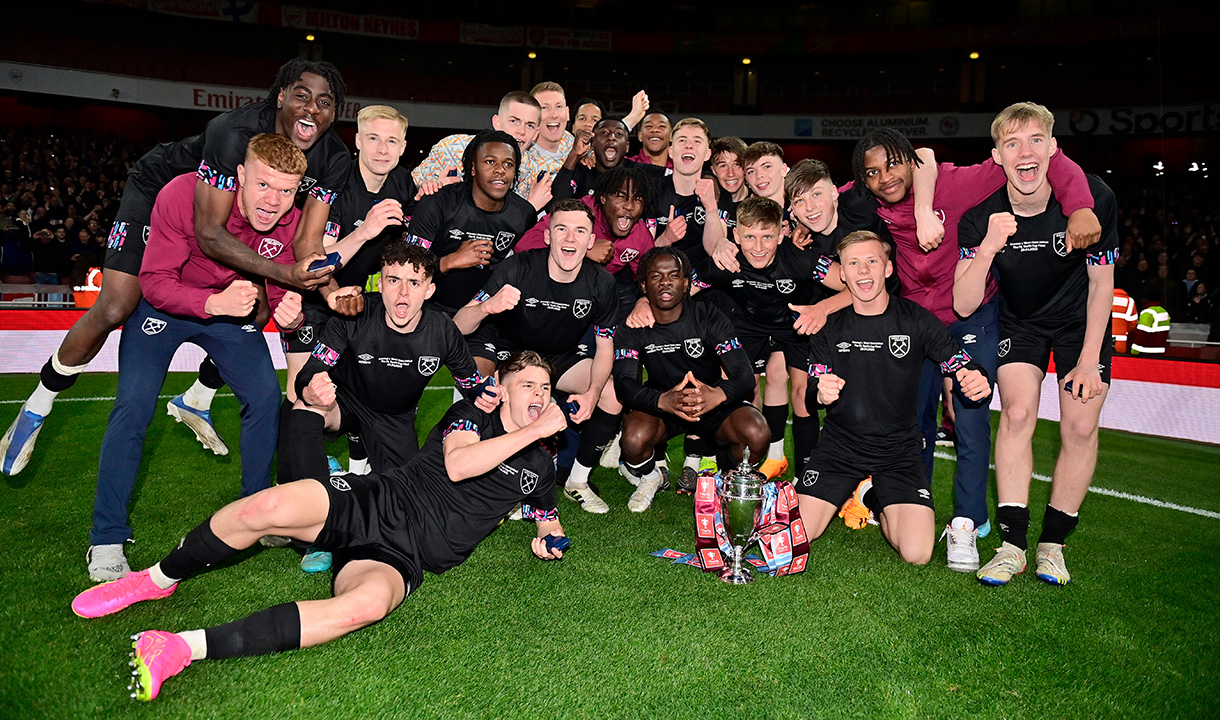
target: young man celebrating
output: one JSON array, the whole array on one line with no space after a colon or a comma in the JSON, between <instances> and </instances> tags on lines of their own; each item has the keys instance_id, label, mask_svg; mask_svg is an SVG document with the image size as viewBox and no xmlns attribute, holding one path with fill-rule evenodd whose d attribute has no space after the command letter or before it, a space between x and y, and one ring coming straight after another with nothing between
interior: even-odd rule
<instances>
[{"instance_id":1,"label":"young man celebrating","mask_svg":"<svg viewBox=\"0 0 1220 720\"><path fill-rule=\"evenodd\" d=\"M654 459L654 446L680 434L695 435L725 448L734 461L740 461L746 446L755 465L766 452L770 435L765 418L748 402L753 390L753 375L748 358L729 319L709 303L688 303L690 265L685 255L675 248L661 246L648 251L640 262L640 283L655 325L643 328L620 328L615 339L614 379L617 395L629 410L623 420L621 454L627 472L638 484L627 505L634 512L647 511L663 479ZM647 381L640 382L640 369L647 371Z\"/></svg>"},{"instance_id":2,"label":"young man celebrating","mask_svg":"<svg viewBox=\"0 0 1220 720\"><path fill-rule=\"evenodd\" d=\"M747 147L741 159L745 175L745 182L754 194L771 199L782 207L787 208L784 196L784 180L789 168L784 162L782 148L773 142L761 141L754 143Z\"/></svg>"},{"instance_id":3,"label":"young man celebrating","mask_svg":"<svg viewBox=\"0 0 1220 720\"><path fill-rule=\"evenodd\" d=\"M489 270L513 252L516 242L533 224L536 212L530 204L511 191L516 178L520 162L520 151L510 135L501 131L482 131L469 142L462 158L465 181L443 187L437 192L422 199L413 218L407 241L432 250L440 260L440 276L431 304L451 316L467 304L485 284Z\"/></svg>"},{"instance_id":4,"label":"young man celebrating","mask_svg":"<svg viewBox=\"0 0 1220 720\"><path fill-rule=\"evenodd\" d=\"M819 538L839 509L853 495L877 515L886 539L907 563L926 564L932 556L935 522L931 489L921 458L922 440L915 414L919 382L925 357L939 364L942 374L955 376L968 398L977 399L990 393L987 378L932 314L910 301L888 295L884 281L893 271L888 246L875 234L861 230L849 235L838 245L842 279L851 295L852 306L831 315L822 330L811 337L808 375L816 385L815 401L828 407L822 436L796 486L806 530L811 539Z\"/></svg>"},{"instance_id":5,"label":"young man celebrating","mask_svg":"<svg viewBox=\"0 0 1220 720\"><path fill-rule=\"evenodd\" d=\"M557 173L552 186L552 195L556 200L574 197L579 198L593 193L598 177L610 169L621 166L640 168L658 181L667 171L663 168L636 162L625 157L628 145L628 127L624 120L606 118L597 122L591 132L580 132L572 150ZM590 148L595 160L593 167L586 166L582 160Z\"/></svg>"},{"instance_id":6,"label":"young man celebrating","mask_svg":"<svg viewBox=\"0 0 1220 720\"><path fill-rule=\"evenodd\" d=\"M965 167L936 163L928 149L915 150L906 137L886 127L869 133L857 145L853 154L854 184L875 197L877 215L885 222L897 246L896 271L900 277L902 295L932 312L993 378L998 344L997 313L994 287L987 292L986 300L972 316L960 319L953 311L952 292L954 271L958 260L958 223L965 212L1005 185L1003 170L991 162ZM991 439L989 398L965 401L960 391L953 392L957 455L954 483L954 517L947 530L952 557L947 557L951 569L968 572L978 569L976 538L990 531L986 501ZM1068 240L1089 245L1101 233L1083 172L1061 153L1055 156L1047 169L1050 184L1062 189L1062 210L1069 218ZM924 465L930 482L937 429L936 413L944 384L942 375L934 363L926 363L920 385L919 417L925 440ZM851 184L840 189L843 193L852 188Z\"/></svg>"},{"instance_id":7,"label":"young man celebrating","mask_svg":"<svg viewBox=\"0 0 1220 720\"><path fill-rule=\"evenodd\" d=\"M564 492L589 512L601 514L610 509L588 485L589 474L617 429L621 408L608 381L613 366L616 305L615 282L606 270L585 257L595 240L593 212L580 200L568 199L553 204L545 239L549 249L527 251L510 257L498 266L481 292L453 318L464 334L476 333L482 342L475 345L476 361L484 372L493 367L496 359L526 347L535 349L555 367L557 391L571 393L569 401L577 406L571 418L581 426L581 441ZM578 346L591 327L595 335L595 348L592 358Z\"/></svg>"},{"instance_id":8,"label":"young man celebrating","mask_svg":"<svg viewBox=\"0 0 1220 720\"><path fill-rule=\"evenodd\" d=\"M156 197L167 183L185 173L196 172L194 235L206 257L252 275L271 279L286 287L323 288L330 302L343 303L330 280L331 267L310 271L310 264L321 258L322 236L329 208L346 179L350 162L347 149L337 134L330 132L337 108L342 106L346 84L334 65L295 59L283 64L264 102L247 105L213 118L201 134L173 143L163 143L141 157L130 171L106 253L102 289L94 306L76 322L42 370L40 382L0 442L0 472L14 476L27 464L44 421L58 394L70 388L103 346L110 333L125 323L142 298L139 276L145 247L150 240L150 218ZM234 204L237 166L243 162L250 139L259 133L277 133L291 140L308 158L307 181L299 184L303 214L295 244L296 264L287 266L246 246L226 229ZM229 450L212 426L209 410L214 393L224 384L210 359L201 364L201 382L167 404L169 414L190 427L205 446L221 456Z\"/></svg>"},{"instance_id":9,"label":"young man celebrating","mask_svg":"<svg viewBox=\"0 0 1220 720\"><path fill-rule=\"evenodd\" d=\"M674 165L670 152L670 121L664 113L659 111L653 111L645 115L637 133L638 140L643 144L639 153L629 159L642 164L651 165L672 169Z\"/></svg>"},{"instance_id":10,"label":"young man celebrating","mask_svg":"<svg viewBox=\"0 0 1220 720\"><path fill-rule=\"evenodd\" d=\"M703 167L710 157L710 133L706 124L698 118L685 118L674 125L670 151L674 162L673 173L661 179L657 185L657 197L650 216L659 229L657 246L672 245L686 254L692 263L696 265L711 254L712 250L727 237L725 226L720 217L715 192L715 180L702 177Z\"/></svg>"},{"instance_id":11,"label":"young man celebrating","mask_svg":"<svg viewBox=\"0 0 1220 720\"><path fill-rule=\"evenodd\" d=\"M430 434L422 451L407 465L378 474L323 477L280 485L229 505L188 533L176 549L150 568L80 594L71 605L76 614L90 619L118 612L137 602L170 597L180 581L231 560L266 534L282 535L334 551L337 568L330 599L277 605L226 625L177 633L154 630L138 633L133 644L133 696L146 702L157 696L164 682L197 660L260 655L322 644L372 624L389 615L423 581L423 570L439 574L462 563L518 502L538 528L530 549L542 560L560 559L564 554L547 543L565 534L558 519L553 461L540 442L567 426L561 409L550 401L551 368L535 353L524 352L502 363L498 372L503 404L489 415L465 400L453 405Z\"/></svg>"},{"instance_id":12,"label":"young man celebrating","mask_svg":"<svg viewBox=\"0 0 1220 720\"><path fill-rule=\"evenodd\" d=\"M88 564L90 577L96 581L118 579L129 571L122 544L131 538L127 509L136 483L145 435L171 360L178 347L187 341L199 345L215 359L221 376L242 403L242 495L250 495L268 486L278 427L280 385L254 314L261 297L275 308L285 292L273 284L263 290L237 272L204 256L195 237L195 175L185 174L170 182L159 194L151 215L151 232L139 276L144 298L123 328L117 396L101 446ZM224 229L252 249L288 266L294 262L291 245L302 215L292 204L307 165L304 155L287 137L261 133L250 141L245 160L237 168L234 206ZM299 296L292 292L284 315L299 323Z\"/></svg>"},{"instance_id":13,"label":"young man celebrating","mask_svg":"<svg viewBox=\"0 0 1220 720\"><path fill-rule=\"evenodd\" d=\"M733 135L715 139L710 145L710 169L720 188L718 207L722 218L728 230L736 226L736 206L750 196L750 189L745 182L742 160L747 148L743 140Z\"/></svg>"},{"instance_id":14,"label":"young man celebrating","mask_svg":"<svg viewBox=\"0 0 1220 720\"><path fill-rule=\"evenodd\" d=\"M1005 187L965 214L959 227L961 249L954 292L954 308L967 317L985 300L989 272L1000 284L1000 329L998 383L1002 408L996 441L997 515L1003 540L993 559L977 571L979 581L988 585L1003 585L1025 569L1030 515L1028 500L1033 463L1032 440L1037 418L1041 387L1053 351L1058 374L1061 446L1036 552L1037 579L1059 586L1070 582L1062 551L1066 537L1078 523L1078 512L1091 483L1097 457L1099 416L1109 388L1112 348L1109 319L1113 297L1114 265L1119 253L1116 204L1112 191L1094 175L1087 180L1103 230L1100 241L1082 250L1070 247L1062 208L1047 179L1047 170L1058 149L1052 134L1054 116L1036 103L1018 103L1003 110L992 123L993 158L1008 178Z\"/></svg>"},{"instance_id":15,"label":"young man celebrating","mask_svg":"<svg viewBox=\"0 0 1220 720\"><path fill-rule=\"evenodd\" d=\"M527 150L536 140L541 122L541 105L531 94L520 91L512 91L503 96L499 104L497 113L491 119L491 128L509 134L517 146L519 156L524 156ZM440 180L451 170L460 170L464 180L471 179L464 167L464 157L467 146L475 136L468 134L454 134L444 138L434 145L428 155L411 173L413 179L419 187L428 181Z\"/></svg>"}]
</instances>

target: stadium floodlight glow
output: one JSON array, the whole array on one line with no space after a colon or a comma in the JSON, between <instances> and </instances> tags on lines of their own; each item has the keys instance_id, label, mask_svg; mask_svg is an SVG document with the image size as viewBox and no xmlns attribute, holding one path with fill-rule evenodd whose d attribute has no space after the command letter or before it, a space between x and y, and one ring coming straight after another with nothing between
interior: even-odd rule
<instances>
[{"instance_id":1,"label":"stadium floodlight glow","mask_svg":"<svg viewBox=\"0 0 1220 720\"><path fill-rule=\"evenodd\" d=\"M315 35L311 34L309 34L305 36L305 38L308 42L312 42L316 40Z\"/></svg>"},{"instance_id":2,"label":"stadium floodlight glow","mask_svg":"<svg viewBox=\"0 0 1220 720\"><path fill-rule=\"evenodd\" d=\"M749 57L746 57L742 59L742 64L745 65L750 65L752 61Z\"/></svg>"},{"instance_id":3,"label":"stadium floodlight glow","mask_svg":"<svg viewBox=\"0 0 1220 720\"><path fill-rule=\"evenodd\" d=\"M1164 170L1165 166L1162 161L1158 161L1158 162L1151 167L1158 172Z\"/></svg>"},{"instance_id":4,"label":"stadium floodlight glow","mask_svg":"<svg viewBox=\"0 0 1220 720\"><path fill-rule=\"evenodd\" d=\"M975 52L971 52L968 57L972 60L976 60L979 59L980 55L977 51Z\"/></svg>"},{"instance_id":5,"label":"stadium floodlight glow","mask_svg":"<svg viewBox=\"0 0 1220 720\"><path fill-rule=\"evenodd\" d=\"M1188 172L1195 172L1200 170L1199 164L1196 162L1192 162L1190 166L1187 169Z\"/></svg>"},{"instance_id":6,"label":"stadium floodlight glow","mask_svg":"<svg viewBox=\"0 0 1220 720\"><path fill-rule=\"evenodd\" d=\"M527 57L531 60L536 59L537 57L537 53L532 51L528 53Z\"/></svg>"}]
</instances>

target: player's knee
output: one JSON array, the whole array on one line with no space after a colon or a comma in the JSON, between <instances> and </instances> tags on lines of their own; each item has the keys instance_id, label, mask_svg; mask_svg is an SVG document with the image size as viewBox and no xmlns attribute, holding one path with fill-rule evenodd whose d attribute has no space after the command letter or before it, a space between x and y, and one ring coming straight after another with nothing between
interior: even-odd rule
<instances>
[{"instance_id":1,"label":"player's knee","mask_svg":"<svg viewBox=\"0 0 1220 720\"><path fill-rule=\"evenodd\" d=\"M1031 432L1037 418L1033 407L1022 404L1013 404L1002 407L1002 419L1010 432L1020 433Z\"/></svg>"},{"instance_id":2,"label":"player's knee","mask_svg":"<svg viewBox=\"0 0 1220 720\"><path fill-rule=\"evenodd\" d=\"M386 617L392 609L388 592L368 591L357 591L345 595L339 599L340 603L336 619L339 625L346 633L363 628L378 622Z\"/></svg>"},{"instance_id":3,"label":"player's knee","mask_svg":"<svg viewBox=\"0 0 1220 720\"><path fill-rule=\"evenodd\" d=\"M235 514L240 524L250 530L259 531L274 528L292 527L290 518L292 505L288 498L290 485L281 485L261 491L238 501Z\"/></svg>"},{"instance_id":4,"label":"player's knee","mask_svg":"<svg viewBox=\"0 0 1220 720\"><path fill-rule=\"evenodd\" d=\"M1086 447L1096 443L1098 432L1098 425L1095 419L1091 417L1078 418L1074 417L1061 417L1060 428L1062 444L1074 447Z\"/></svg>"},{"instance_id":5,"label":"player's knee","mask_svg":"<svg viewBox=\"0 0 1220 720\"><path fill-rule=\"evenodd\" d=\"M930 562L932 555L932 547L930 544L921 543L917 544L907 544L902 546L900 550L900 554L903 560L907 563L915 565L925 565Z\"/></svg>"},{"instance_id":6,"label":"player's knee","mask_svg":"<svg viewBox=\"0 0 1220 720\"><path fill-rule=\"evenodd\" d=\"M624 425L621 440L621 456L629 462L638 463L644 461L652 452L651 434L638 424Z\"/></svg>"},{"instance_id":7,"label":"player's knee","mask_svg":"<svg viewBox=\"0 0 1220 720\"><path fill-rule=\"evenodd\" d=\"M115 330L125 322L134 310L134 304L126 302L116 294L105 298L99 294L98 302L90 309L89 314L95 325L102 325L99 329L108 332Z\"/></svg>"}]
</instances>

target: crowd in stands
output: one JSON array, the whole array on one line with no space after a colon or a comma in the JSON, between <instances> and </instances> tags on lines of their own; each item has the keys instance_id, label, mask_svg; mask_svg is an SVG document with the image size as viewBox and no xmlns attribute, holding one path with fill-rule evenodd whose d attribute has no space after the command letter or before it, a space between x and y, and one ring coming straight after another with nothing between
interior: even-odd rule
<instances>
[{"instance_id":1,"label":"crowd in stands","mask_svg":"<svg viewBox=\"0 0 1220 720\"><path fill-rule=\"evenodd\" d=\"M82 285L89 268L99 266L104 257L107 238L130 166L152 143L108 136L26 129L0 132L0 264L5 282Z\"/></svg>"},{"instance_id":2,"label":"crowd in stands","mask_svg":"<svg viewBox=\"0 0 1220 720\"><path fill-rule=\"evenodd\" d=\"M1152 182L1116 184L1121 227L1122 253L1116 265L1115 286L1126 291L1140 308L1159 305L1168 311L1174 323L1216 323L1220 285L1220 238L1220 208L1197 173L1189 173L1175 178L1157 178L1155 187Z\"/></svg>"}]
</instances>

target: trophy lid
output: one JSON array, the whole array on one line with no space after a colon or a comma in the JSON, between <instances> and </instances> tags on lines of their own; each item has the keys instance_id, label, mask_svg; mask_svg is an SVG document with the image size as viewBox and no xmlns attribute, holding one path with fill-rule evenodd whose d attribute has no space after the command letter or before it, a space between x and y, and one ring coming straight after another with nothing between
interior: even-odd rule
<instances>
[{"instance_id":1,"label":"trophy lid","mask_svg":"<svg viewBox=\"0 0 1220 720\"><path fill-rule=\"evenodd\" d=\"M768 481L765 475L749 463L750 453L749 446L743 447L743 458L740 464L729 472L729 480L736 482L749 482L758 483Z\"/></svg>"}]
</instances>

